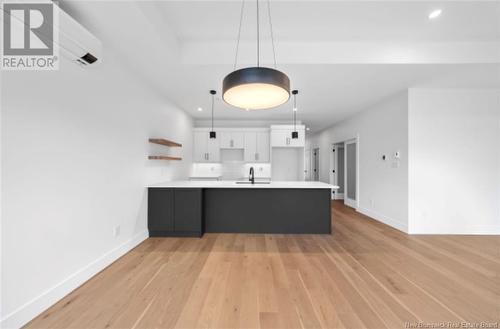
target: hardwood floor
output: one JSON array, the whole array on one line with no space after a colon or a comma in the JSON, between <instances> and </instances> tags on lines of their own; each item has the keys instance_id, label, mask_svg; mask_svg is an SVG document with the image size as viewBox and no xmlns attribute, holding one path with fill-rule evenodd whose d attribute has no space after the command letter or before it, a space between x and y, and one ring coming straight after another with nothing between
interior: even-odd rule
<instances>
[{"instance_id":1,"label":"hardwood floor","mask_svg":"<svg viewBox=\"0 0 500 329\"><path fill-rule=\"evenodd\" d=\"M360 214L336 201L333 206L334 234L330 236L296 235L276 235L208 234L201 238L150 238L27 325L28 328L328 328L405 328L405 322L417 323L446 322L496 323L500 322L500 236L409 236Z\"/></svg>"}]
</instances>

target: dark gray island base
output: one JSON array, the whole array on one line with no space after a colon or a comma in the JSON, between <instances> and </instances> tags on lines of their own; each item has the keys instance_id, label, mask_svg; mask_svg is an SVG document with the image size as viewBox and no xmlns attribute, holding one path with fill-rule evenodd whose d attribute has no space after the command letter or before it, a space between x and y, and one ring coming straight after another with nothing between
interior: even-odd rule
<instances>
[{"instance_id":1,"label":"dark gray island base","mask_svg":"<svg viewBox=\"0 0 500 329\"><path fill-rule=\"evenodd\" d=\"M282 234L331 234L331 190L324 188L260 188L256 187L246 188L204 188L162 187L150 187L148 194L148 229L151 237L166 236L201 236L205 233L259 233Z\"/></svg>"},{"instance_id":2,"label":"dark gray island base","mask_svg":"<svg viewBox=\"0 0 500 329\"><path fill-rule=\"evenodd\" d=\"M330 191L325 189L263 189L253 188L251 189L208 189L204 191L204 210L205 232L210 233L268 233L299 234L303 233L314 234L331 234L331 220Z\"/></svg>"}]
</instances>

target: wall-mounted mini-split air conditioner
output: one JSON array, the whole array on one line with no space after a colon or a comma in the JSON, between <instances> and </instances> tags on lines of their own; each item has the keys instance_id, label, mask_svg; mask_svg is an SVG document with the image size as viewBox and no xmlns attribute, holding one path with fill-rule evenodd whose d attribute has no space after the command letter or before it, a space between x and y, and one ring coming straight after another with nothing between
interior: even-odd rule
<instances>
[{"instance_id":1,"label":"wall-mounted mini-split air conditioner","mask_svg":"<svg viewBox=\"0 0 500 329\"><path fill-rule=\"evenodd\" d=\"M38 31L37 35L45 42L54 42L58 47L61 55L83 67L95 66L102 61L102 46L101 41L97 38L78 22L53 2L49 0L37 0L36 3L45 3L53 5L54 13L58 17L54 19L54 27L52 35L43 34L43 32ZM21 10L19 15L9 14L12 23L24 28L26 21ZM20 0L12 0L8 3L17 3L22 4L28 2ZM3 11L1 16L6 15Z\"/></svg>"}]
</instances>

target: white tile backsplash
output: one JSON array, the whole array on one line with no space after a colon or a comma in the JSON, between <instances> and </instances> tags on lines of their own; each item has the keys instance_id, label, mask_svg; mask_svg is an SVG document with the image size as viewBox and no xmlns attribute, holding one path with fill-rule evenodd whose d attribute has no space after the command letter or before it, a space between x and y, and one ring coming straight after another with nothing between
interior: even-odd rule
<instances>
[{"instance_id":1,"label":"white tile backsplash","mask_svg":"<svg viewBox=\"0 0 500 329\"><path fill-rule=\"evenodd\" d=\"M192 177L220 177L224 180L237 180L243 178L248 178L250 167L254 167L254 173L256 178L271 178L271 163L253 163L231 162L228 163L194 163L193 166Z\"/></svg>"}]
</instances>

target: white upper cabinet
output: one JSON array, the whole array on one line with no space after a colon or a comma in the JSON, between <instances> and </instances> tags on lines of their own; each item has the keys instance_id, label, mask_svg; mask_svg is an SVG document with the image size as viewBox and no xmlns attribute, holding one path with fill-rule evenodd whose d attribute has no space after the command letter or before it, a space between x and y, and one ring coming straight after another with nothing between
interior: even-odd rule
<instances>
[{"instance_id":1,"label":"white upper cabinet","mask_svg":"<svg viewBox=\"0 0 500 329\"><path fill-rule=\"evenodd\" d=\"M203 131L195 131L194 133L193 148L193 161L196 162L203 162L207 161L207 135L206 137L207 132Z\"/></svg>"},{"instance_id":2,"label":"white upper cabinet","mask_svg":"<svg viewBox=\"0 0 500 329\"><path fill-rule=\"evenodd\" d=\"M257 158L257 133L255 132L245 132L244 139L245 144L244 151L244 161L247 162L255 162Z\"/></svg>"},{"instance_id":3,"label":"white upper cabinet","mask_svg":"<svg viewBox=\"0 0 500 329\"><path fill-rule=\"evenodd\" d=\"M245 144L244 151L244 158L245 162L270 162L270 139L268 131L246 131L244 137Z\"/></svg>"},{"instance_id":4,"label":"white upper cabinet","mask_svg":"<svg viewBox=\"0 0 500 329\"><path fill-rule=\"evenodd\" d=\"M267 130L266 132L257 132L257 161L260 162L270 162L270 134Z\"/></svg>"},{"instance_id":5,"label":"white upper cabinet","mask_svg":"<svg viewBox=\"0 0 500 329\"><path fill-rule=\"evenodd\" d=\"M296 130L298 133L298 138L292 138L292 133L294 130L294 125L285 125L281 126L271 126L271 147L305 147L305 126L301 125L296 125Z\"/></svg>"},{"instance_id":6,"label":"white upper cabinet","mask_svg":"<svg viewBox=\"0 0 500 329\"><path fill-rule=\"evenodd\" d=\"M209 139L209 130L194 130L193 162L220 162L220 153L219 140L218 138L214 139ZM217 133L217 137L219 137L219 133Z\"/></svg>"},{"instance_id":7,"label":"white upper cabinet","mask_svg":"<svg viewBox=\"0 0 500 329\"><path fill-rule=\"evenodd\" d=\"M270 134L269 129L263 128L218 128L216 131L217 135L217 139L209 139L209 133L210 129L206 128L194 128L193 162L221 162L221 150L235 149L243 152L244 161L252 163L258 162L265 163L270 163Z\"/></svg>"},{"instance_id":8,"label":"white upper cabinet","mask_svg":"<svg viewBox=\"0 0 500 329\"><path fill-rule=\"evenodd\" d=\"M220 148L229 149L243 149L244 147L244 132L240 131L221 131L220 134Z\"/></svg>"}]
</instances>

